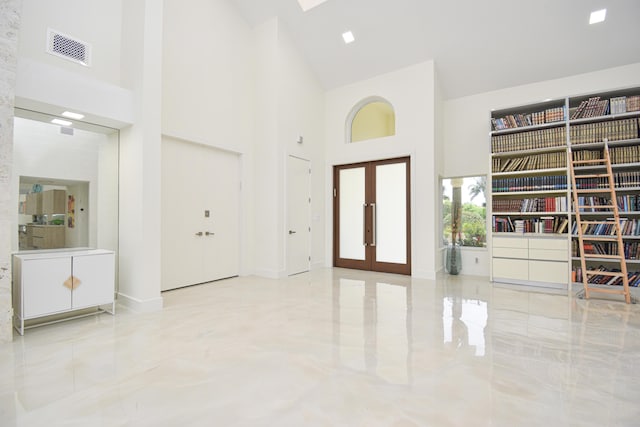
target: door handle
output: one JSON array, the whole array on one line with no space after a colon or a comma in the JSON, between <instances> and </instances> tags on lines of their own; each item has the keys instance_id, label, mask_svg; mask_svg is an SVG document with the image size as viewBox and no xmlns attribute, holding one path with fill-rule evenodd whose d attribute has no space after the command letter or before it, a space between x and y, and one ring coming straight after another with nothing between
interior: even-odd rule
<instances>
[{"instance_id":1,"label":"door handle","mask_svg":"<svg viewBox=\"0 0 640 427\"><path fill-rule=\"evenodd\" d=\"M296 234L296 231L292 230L289 230L288 233L289 235Z\"/></svg>"},{"instance_id":2,"label":"door handle","mask_svg":"<svg viewBox=\"0 0 640 427\"><path fill-rule=\"evenodd\" d=\"M212 236L216 234L213 232L206 231L205 234L207 236Z\"/></svg>"},{"instance_id":3,"label":"door handle","mask_svg":"<svg viewBox=\"0 0 640 427\"><path fill-rule=\"evenodd\" d=\"M195 236L199 236L199 237L203 235L203 232L200 231L200 232L195 233Z\"/></svg>"},{"instance_id":4,"label":"door handle","mask_svg":"<svg viewBox=\"0 0 640 427\"><path fill-rule=\"evenodd\" d=\"M367 203L364 203L363 206L363 246L367 247L366 232L366 213Z\"/></svg>"},{"instance_id":5,"label":"door handle","mask_svg":"<svg viewBox=\"0 0 640 427\"><path fill-rule=\"evenodd\" d=\"M376 233L377 228L376 211L376 203L371 203L373 220L373 229L372 242L369 246L376 246L376 240L377 242Z\"/></svg>"}]
</instances>

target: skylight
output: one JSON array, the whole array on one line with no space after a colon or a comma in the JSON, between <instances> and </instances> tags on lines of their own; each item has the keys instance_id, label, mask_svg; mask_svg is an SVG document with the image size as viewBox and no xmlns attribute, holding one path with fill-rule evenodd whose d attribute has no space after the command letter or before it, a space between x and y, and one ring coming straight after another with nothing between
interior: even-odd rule
<instances>
[{"instance_id":1,"label":"skylight","mask_svg":"<svg viewBox=\"0 0 640 427\"><path fill-rule=\"evenodd\" d=\"M606 16L606 9L603 9L591 12L589 23L589 24L593 24L597 23L602 22L605 20Z\"/></svg>"},{"instance_id":2,"label":"skylight","mask_svg":"<svg viewBox=\"0 0 640 427\"><path fill-rule=\"evenodd\" d=\"M327 1L328 0L297 0L300 6L304 12L305 12Z\"/></svg>"}]
</instances>

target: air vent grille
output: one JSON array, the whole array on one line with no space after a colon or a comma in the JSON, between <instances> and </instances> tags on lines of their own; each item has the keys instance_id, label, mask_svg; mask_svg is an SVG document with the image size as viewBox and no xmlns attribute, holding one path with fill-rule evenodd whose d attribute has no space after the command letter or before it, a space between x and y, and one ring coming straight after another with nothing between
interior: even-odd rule
<instances>
[{"instance_id":1,"label":"air vent grille","mask_svg":"<svg viewBox=\"0 0 640 427\"><path fill-rule=\"evenodd\" d=\"M91 52L91 47L89 44L69 36L63 34L57 31L49 29L48 31L47 50L48 53L61 57L86 66L90 66Z\"/></svg>"}]
</instances>

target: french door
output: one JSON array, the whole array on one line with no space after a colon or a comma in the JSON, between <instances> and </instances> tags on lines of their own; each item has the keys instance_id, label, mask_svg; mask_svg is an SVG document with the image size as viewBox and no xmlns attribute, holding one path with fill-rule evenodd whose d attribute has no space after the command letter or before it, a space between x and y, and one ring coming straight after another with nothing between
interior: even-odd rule
<instances>
[{"instance_id":1,"label":"french door","mask_svg":"<svg viewBox=\"0 0 640 427\"><path fill-rule=\"evenodd\" d=\"M403 158L336 166L334 168L334 266L349 268L411 275L411 261L410 184L410 158Z\"/></svg>"}]
</instances>

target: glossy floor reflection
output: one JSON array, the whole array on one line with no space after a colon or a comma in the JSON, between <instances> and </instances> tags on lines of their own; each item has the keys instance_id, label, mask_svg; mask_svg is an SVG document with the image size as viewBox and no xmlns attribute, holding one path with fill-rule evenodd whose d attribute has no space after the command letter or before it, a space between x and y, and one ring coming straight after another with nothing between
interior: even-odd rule
<instances>
[{"instance_id":1,"label":"glossy floor reflection","mask_svg":"<svg viewBox=\"0 0 640 427\"><path fill-rule=\"evenodd\" d=\"M492 286L486 279L444 276L436 282L405 277L328 268L280 280L240 278L164 293L164 311L141 315L121 309L115 317L101 315L33 329L10 344L0 346L0 426L495 426L639 426L640 418L640 305L573 298Z\"/></svg>"}]
</instances>

